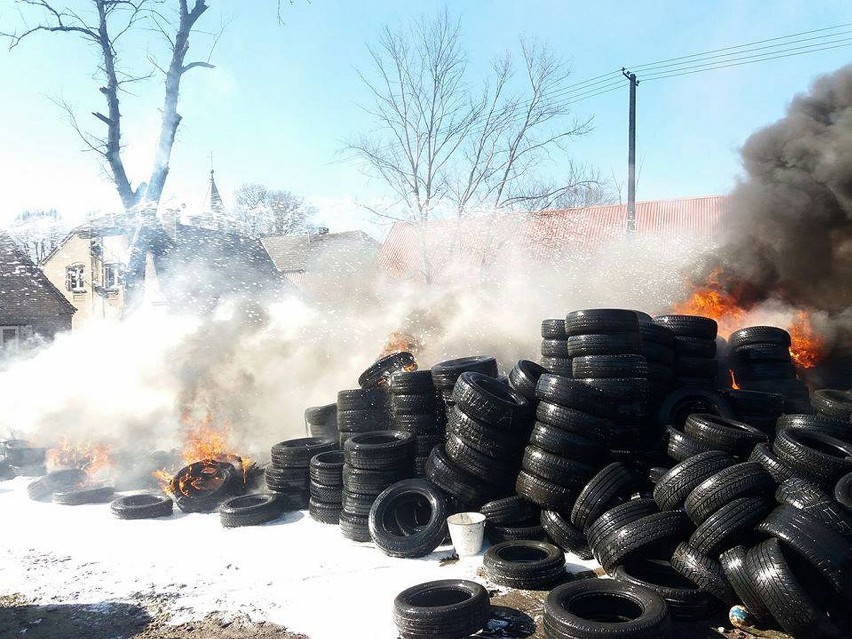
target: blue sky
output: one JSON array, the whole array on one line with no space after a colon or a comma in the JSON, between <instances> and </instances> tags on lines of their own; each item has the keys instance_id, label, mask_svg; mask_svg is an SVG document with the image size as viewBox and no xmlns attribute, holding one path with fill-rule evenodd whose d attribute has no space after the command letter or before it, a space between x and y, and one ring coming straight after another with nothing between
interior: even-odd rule
<instances>
[{"instance_id":1,"label":"blue sky","mask_svg":"<svg viewBox=\"0 0 852 639\"><path fill-rule=\"evenodd\" d=\"M284 7L285 25L277 24L273 0L212 0L201 26L214 31L223 20L228 25L213 55L214 71L196 70L185 77L179 111L184 117L173 154L165 200L198 207L205 194L210 151L214 152L217 183L226 198L242 182L258 182L300 193L320 208L320 219L335 230L363 227L379 235L383 233L356 204L383 197L384 189L339 153L347 138L372 126L358 104L368 98L355 70L369 68L366 48L384 24L399 25L414 16L436 12L446 3L428 0L402 3L389 0L315 0ZM852 21L852 5L846 0L700 0L600 0L593 2L526 0L459 0L446 4L461 20L473 78L485 71L492 57L516 45L519 35L536 36L572 65L577 82L618 68ZM793 95L806 89L814 77L850 62L852 47L641 84L638 91L639 200L724 193L733 185L740 168L737 149L753 130L778 118ZM0 51L0 225L25 208L56 208L73 221L90 211L118 210L118 199L90 154L86 154L49 96L60 96L78 107L84 123L101 103L92 77L95 54L72 37L43 35L30 40L11 52ZM575 105L577 117L594 116L594 131L572 146L572 156L622 180L626 171L627 83L624 88ZM160 86L154 81L139 86L124 101L127 164L134 182L146 179L159 116ZM12 0L0 0L0 31L18 19ZM140 34L125 55L129 61L144 54L150 34ZM205 57L209 39L201 34L191 41L191 50ZM67 0L70 5L85 6L86 0Z\"/></svg>"}]
</instances>

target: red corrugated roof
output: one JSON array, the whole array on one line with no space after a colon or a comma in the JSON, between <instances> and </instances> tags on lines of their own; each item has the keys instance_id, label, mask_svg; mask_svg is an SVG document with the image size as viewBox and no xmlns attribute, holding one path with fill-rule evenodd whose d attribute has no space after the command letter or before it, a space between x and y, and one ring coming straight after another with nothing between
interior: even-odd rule
<instances>
[{"instance_id":1,"label":"red corrugated roof","mask_svg":"<svg viewBox=\"0 0 852 639\"><path fill-rule=\"evenodd\" d=\"M593 251L610 240L623 236L626 231L626 204L526 213L512 213L431 221L424 226L404 221L394 224L380 252L378 262L381 269L394 278L423 278L425 257L430 261L429 269L434 277L440 278L440 272L452 264L474 265L488 263L494 254L513 250L529 259L544 261L569 253L585 253ZM693 198L636 202L636 225L638 235L702 237L710 243L716 242L720 219L728 212L729 202L726 196L708 196Z\"/></svg>"}]
</instances>

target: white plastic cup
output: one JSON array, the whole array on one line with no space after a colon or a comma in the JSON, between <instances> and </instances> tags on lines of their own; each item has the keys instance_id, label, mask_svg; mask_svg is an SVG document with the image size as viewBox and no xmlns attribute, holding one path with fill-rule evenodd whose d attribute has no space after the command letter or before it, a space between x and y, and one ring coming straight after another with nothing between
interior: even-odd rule
<instances>
[{"instance_id":1,"label":"white plastic cup","mask_svg":"<svg viewBox=\"0 0 852 639\"><path fill-rule=\"evenodd\" d=\"M477 512L463 512L448 516L447 523L451 540L459 557L473 556L479 553L482 548L486 516Z\"/></svg>"}]
</instances>

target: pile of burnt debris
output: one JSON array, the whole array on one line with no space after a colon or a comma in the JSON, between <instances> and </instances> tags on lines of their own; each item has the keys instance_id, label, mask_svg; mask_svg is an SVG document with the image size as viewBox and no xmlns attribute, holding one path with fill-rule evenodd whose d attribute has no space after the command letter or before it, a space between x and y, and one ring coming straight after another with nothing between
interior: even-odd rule
<instances>
[{"instance_id":1,"label":"pile of burnt debris","mask_svg":"<svg viewBox=\"0 0 852 639\"><path fill-rule=\"evenodd\" d=\"M424 557L447 541L447 516L477 510L486 517L485 575L493 584L548 592L543 611L544 635L552 638L671 637L674 623L709 619L728 609L736 627L778 630L800 637L852 637L852 389L808 391L790 357L790 335L782 329L764 326L744 328L721 340L714 319L682 315L651 316L631 310L593 309L542 322L541 363L520 360L503 377L493 357L476 356L442 362L421 371L410 352L383 357L360 376L358 389L339 391L336 403L305 411L311 436L274 444L264 475L267 492L254 491L240 460L203 461L182 470L171 481L171 494L182 511L218 511L225 526L255 525L274 519L289 510L307 508L316 522L339 524L342 535L357 542L371 541L390 557ZM488 592L475 582L448 580L414 586L397 596L393 615L402 637L466 637L485 626L489 608ZM67 503L110 498L110 487L84 485L85 478L74 470L48 474L30 485L31 497ZM112 502L113 513L124 518L170 514L171 500L157 495L132 495ZM572 580L564 554L597 561L611 579ZM43 463L43 452L6 442L6 461L18 468Z\"/></svg>"}]
</instances>

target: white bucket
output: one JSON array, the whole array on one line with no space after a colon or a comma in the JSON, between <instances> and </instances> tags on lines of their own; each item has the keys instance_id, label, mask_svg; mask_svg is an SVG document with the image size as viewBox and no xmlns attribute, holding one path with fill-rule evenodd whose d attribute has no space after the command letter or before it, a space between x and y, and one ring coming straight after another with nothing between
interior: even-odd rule
<instances>
[{"instance_id":1,"label":"white bucket","mask_svg":"<svg viewBox=\"0 0 852 639\"><path fill-rule=\"evenodd\" d=\"M452 542L459 557L473 556L479 553L482 547L486 515L476 512L463 512L448 516L447 521L449 532Z\"/></svg>"}]
</instances>

